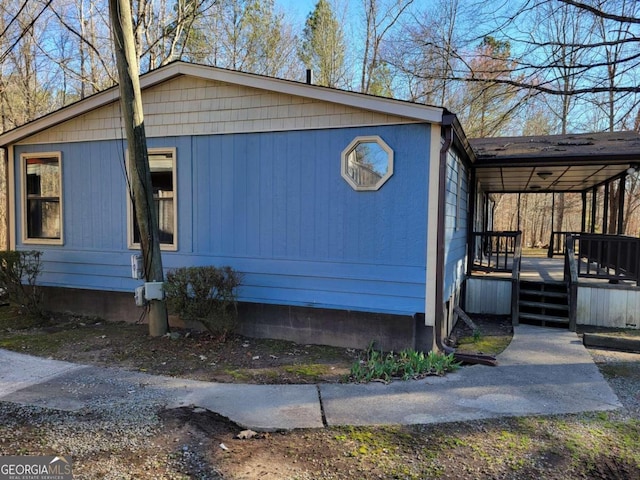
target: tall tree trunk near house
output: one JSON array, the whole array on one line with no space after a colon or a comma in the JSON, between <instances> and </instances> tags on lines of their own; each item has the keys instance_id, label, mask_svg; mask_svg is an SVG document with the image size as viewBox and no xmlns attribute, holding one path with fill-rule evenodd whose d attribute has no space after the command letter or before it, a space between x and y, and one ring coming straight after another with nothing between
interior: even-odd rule
<instances>
[{"instance_id":1,"label":"tall tree trunk near house","mask_svg":"<svg viewBox=\"0 0 640 480\"><path fill-rule=\"evenodd\" d=\"M140 233L140 241L147 283L164 281L160 246L157 213L155 209L148 156L140 87L138 62L131 18L131 8L129 0L108 0L120 83L120 96L128 145L130 164L130 180L133 196L134 210ZM166 306L164 300L151 300L149 314L149 335L154 336L164 335L168 330L168 320Z\"/></svg>"},{"instance_id":2,"label":"tall tree trunk near house","mask_svg":"<svg viewBox=\"0 0 640 480\"><path fill-rule=\"evenodd\" d=\"M609 216L607 223L607 231L602 233L617 234L618 228L618 211L620 192L619 184L617 182L610 185L609 198L608 216Z\"/></svg>"},{"instance_id":3,"label":"tall tree trunk near house","mask_svg":"<svg viewBox=\"0 0 640 480\"><path fill-rule=\"evenodd\" d=\"M552 226L552 229L556 231L563 231L564 218L565 210L565 197L563 192L555 193L555 209L554 214L555 222L555 226Z\"/></svg>"}]
</instances>

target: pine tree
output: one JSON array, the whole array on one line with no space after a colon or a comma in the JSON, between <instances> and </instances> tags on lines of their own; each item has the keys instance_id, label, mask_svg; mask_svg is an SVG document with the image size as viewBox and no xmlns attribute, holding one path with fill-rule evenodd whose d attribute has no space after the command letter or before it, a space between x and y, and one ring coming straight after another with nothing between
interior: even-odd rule
<instances>
[{"instance_id":1,"label":"pine tree","mask_svg":"<svg viewBox=\"0 0 640 480\"><path fill-rule=\"evenodd\" d=\"M344 79L344 56L345 48L343 31L328 1L324 0L319 0L314 9L308 16L304 30L302 42L299 52L299 57L306 67L313 70L317 84L337 88Z\"/></svg>"}]
</instances>

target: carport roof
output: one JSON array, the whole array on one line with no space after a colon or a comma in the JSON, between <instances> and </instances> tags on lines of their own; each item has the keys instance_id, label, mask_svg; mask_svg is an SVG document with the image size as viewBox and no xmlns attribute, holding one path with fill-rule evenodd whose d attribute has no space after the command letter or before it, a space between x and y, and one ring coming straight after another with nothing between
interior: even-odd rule
<instances>
[{"instance_id":1,"label":"carport roof","mask_svg":"<svg viewBox=\"0 0 640 480\"><path fill-rule=\"evenodd\" d=\"M521 137L499 137L470 139L469 142L476 156L475 165L477 178L485 191L500 193L570 191L581 192L620 176L631 167L640 164L640 135L635 132L607 132L599 133Z\"/></svg>"}]
</instances>

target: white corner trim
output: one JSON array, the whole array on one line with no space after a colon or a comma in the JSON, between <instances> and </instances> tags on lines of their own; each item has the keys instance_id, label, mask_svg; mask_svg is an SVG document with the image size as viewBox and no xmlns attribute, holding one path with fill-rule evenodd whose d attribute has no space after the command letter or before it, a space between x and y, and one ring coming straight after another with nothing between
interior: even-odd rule
<instances>
[{"instance_id":1,"label":"white corner trim","mask_svg":"<svg viewBox=\"0 0 640 480\"><path fill-rule=\"evenodd\" d=\"M7 159L6 159L8 191L8 210L6 213L8 218L9 230L9 244L8 246L9 250L15 250L16 246L16 220L17 216L15 192L15 184L16 180L15 171L14 148L11 144L7 150Z\"/></svg>"},{"instance_id":2,"label":"white corner trim","mask_svg":"<svg viewBox=\"0 0 640 480\"><path fill-rule=\"evenodd\" d=\"M437 261L438 253L437 242L439 225L438 224L439 180L441 140L441 126L438 124L432 124L430 131L431 139L429 157L429 174L427 194L427 230L426 263L425 302L425 326L435 326L436 312L436 303L443 300L435 297L437 293L436 284L437 276L442 273L437 271Z\"/></svg>"}]
</instances>

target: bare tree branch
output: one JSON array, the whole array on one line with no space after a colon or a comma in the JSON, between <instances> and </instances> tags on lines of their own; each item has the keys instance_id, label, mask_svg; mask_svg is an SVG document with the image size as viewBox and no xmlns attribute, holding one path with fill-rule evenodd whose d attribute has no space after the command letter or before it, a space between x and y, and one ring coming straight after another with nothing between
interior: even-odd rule
<instances>
[{"instance_id":1,"label":"bare tree branch","mask_svg":"<svg viewBox=\"0 0 640 480\"><path fill-rule=\"evenodd\" d=\"M588 4L581 2L573 0L558 0L564 3L587 11L599 17L607 19L613 20L624 23L629 23L640 24L640 19L623 15L618 15L605 12Z\"/></svg>"},{"instance_id":2,"label":"bare tree branch","mask_svg":"<svg viewBox=\"0 0 640 480\"><path fill-rule=\"evenodd\" d=\"M110 69L104 60L103 56L95 46L90 42L85 37L66 21L63 18L54 8L50 8L52 12L63 26L70 32L77 37L78 37L79 41L89 47L96 55L102 65L105 72L108 76L111 81L115 84L117 80L111 73ZM49 0L50 4L52 0Z\"/></svg>"}]
</instances>

